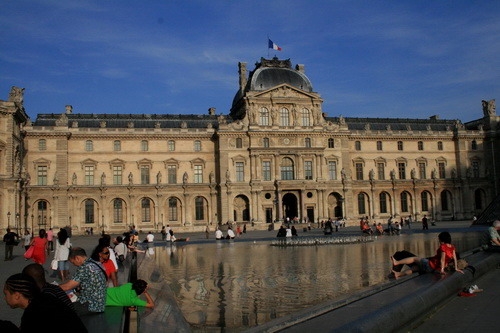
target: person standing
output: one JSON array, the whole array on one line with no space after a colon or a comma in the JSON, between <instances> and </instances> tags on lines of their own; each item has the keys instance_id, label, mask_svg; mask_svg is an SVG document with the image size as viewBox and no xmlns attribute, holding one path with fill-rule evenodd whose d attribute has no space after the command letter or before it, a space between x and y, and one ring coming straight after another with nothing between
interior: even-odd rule
<instances>
[{"instance_id":1,"label":"person standing","mask_svg":"<svg viewBox=\"0 0 500 333\"><path fill-rule=\"evenodd\" d=\"M54 253L54 259L58 261L58 265L57 269L62 282L65 282L69 277L69 263L68 261L69 251L72 245L68 234L66 228L61 228L57 235L55 255Z\"/></svg>"},{"instance_id":2,"label":"person standing","mask_svg":"<svg viewBox=\"0 0 500 333\"><path fill-rule=\"evenodd\" d=\"M67 292L79 287L81 291L76 302L74 302L75 310L79 316L102 313L105 309L107 281L106 273L100 263L95 261L87 256L86 251L82 248L76 247L71 249L68 258L71 263L77 267L75 274L71 279L60 285L63 290Z\"/></svg>"},{"instance_id":3,"label":"person standing","mask_svg":"<svg viewBox=\"0 0 500 333\"><path fill-rule=\"evenodd\" d=\"M428 220L425 214L422 219L422 224L423 230L428 230Z\"/></svg>"},{"instance_id":4,"label":"person standing","mask_svg":"<svg viewBox=\"0 0 500 333\"><path fill-rule=\"evenodd\" d=\"M39 230L39 234L38 236L33 238L30 244L30 246L34 246L33 253L33 254L31 258L34 262L39 264L42 265L45 263L47 255L48 249L48 242L46 237L46 233L45 229L41 229Z\"/></svg>"},{"instance_id":5,"label":"person standing","mask_svg":"<svg viewBox=\"0 0 500 333\"><path fill-rule=\"evenodd\" d=\"M54 251L54 247L53 240L54 236L52 228L49 228L49 229L46 234L47 239L48 243L48 246L47 251L53 252Z\"/></svg>"},{"instance_id":6,"label":"person standing","mask_svg":"<svg viewBox=\"0 0 500 333\"><path fill-rule=\"evenodd\" d=\"M9 227L6 230L6 234L4 235L3 240L5 244L5 261L12 260L13 258L13 252L14 246L18 244L19 239L19 235L16 233L11 231Z\"/></svg>"},{"instance_id":7,"label":"person standing","mask_svg":"<svg viewBox=\"0 0 500 333\"><path fill-rule=\"evenodd\" d=\"M29 230L25 230L25 233L23 237L23 245L25 249L25 251L27 251L29 247L31 242L32 236L31 232Z\"/></svg>"}]
</instances>

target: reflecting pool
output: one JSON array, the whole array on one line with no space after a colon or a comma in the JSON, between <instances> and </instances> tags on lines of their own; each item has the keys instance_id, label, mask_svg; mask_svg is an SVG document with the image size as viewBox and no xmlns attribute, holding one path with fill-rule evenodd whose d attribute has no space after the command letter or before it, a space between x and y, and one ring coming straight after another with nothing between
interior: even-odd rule
<instances>
[{"instance_id":1,"label":"reflecting pool","mask_svg":"<svg viewBox=\"0 0 500 333\"><path fill-rule=\"evenodd\" d=\"M370 242L351 244L331 244L312 246L271 246L271 241L246 242L242 241L214 241L210 243L197 243L193 242L157 247L149 253L149 260L154 260L156 279L166 280L184 316L194 331L213 332L237 332L350 293L366 289L386 281L390 268L389 258L396 251L405 249L422 256L432 256L438 247L437 234L416 233L407 235L380 237ZM460 253L480 245L480 233L476 232L453 233L453 243Z\"/></svg>"}]
</instances>

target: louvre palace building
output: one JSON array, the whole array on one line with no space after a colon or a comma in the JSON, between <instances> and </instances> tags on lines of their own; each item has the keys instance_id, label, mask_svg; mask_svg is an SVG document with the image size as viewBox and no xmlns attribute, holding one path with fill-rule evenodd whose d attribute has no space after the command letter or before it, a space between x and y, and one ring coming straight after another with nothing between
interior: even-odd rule
<instances>
[{"instance_id":1,"label":"louvre palace building","mask_svg":"<svg viewBox=\"0 0 500 333\"><path fill-rule=\"evenodd\" d=\"M70 105L62 105L61 112L38 114L35 120L29 118L23 106L24 89L13 86L6 100L0 100L0 226L18 231L70 227L75 235L91 227L97 232L121 233L133 225L142 231L158 230L167 225L180 232L205 230L207 225L214 231L216 224L247 224L248 228L263 229L288 219L316 223L323 219L343 217L350 223L356 223L360 217L367 216L373 221L385 223L390 216L420 219L425 215L434 220L469 219L483 211L498 194L500 187L500 117L496 115L495 100L478 100L478 119L467 123L455 119L447 121L436 116L426 119L333 117L323 110L321 94L314 91L303 65L292 66L291 60L262 59L250 70L245 63L239 63L239 86L228 114L219 114L211 107L206 114L77 114Z\"/></svg>"}]
</instances>

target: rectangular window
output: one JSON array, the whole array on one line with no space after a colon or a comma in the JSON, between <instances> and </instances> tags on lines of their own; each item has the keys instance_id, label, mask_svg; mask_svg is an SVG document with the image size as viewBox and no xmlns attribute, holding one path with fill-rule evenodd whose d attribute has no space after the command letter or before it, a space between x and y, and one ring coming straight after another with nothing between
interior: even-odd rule
<instances>
[{"instance_id":1,"label":"rectangular window","mask_svg":"<svg viewBox=\"0 0 500 333\"><path fill-rule=\"evenodd\" d=\"M305 179L308 180L312 180L313 178L313 172L312 167L313 169L312 161L305 161L304 164L304 169Z\"/></svg>"},{"instance_id":2,"label":"rectangular window","mask_svg":"<svg viewBox=\"0 0 500 333\"><path fill-rule=\"evenodd\" d=\"M399 151L402 151L403 149L403 143L402 141L398 141L397 143L397 147Z\"/></svg>"},{"instance_id":3,"label":"rectangular window","mask_svg":"<svg viewBox=\"0 0 500 333\"><path fill-rule=\"evenodd\" d=\"M422 192L421 195L421 201L422 211L428 211L429 209L428 201L428 196L427 192Z\"/></svg>"},{"instance_id":4,"label":"rectangular window","mask_svg":"<svg viewBox=\"0 0 500 333\"><path fill-rule=\"evenodd\" d=\"M46 166L38 166L37 171L37 185L47 185L47 175L48 167Z\"/></svg>"},{"instance_id":5,"label":"rectangular window","mask_svg":"<svg viewBox=\"0 0 500 333\"><path fill-rule=\"evenodd\" d=\"M423 142L422 141L418 141L418 150L420 151L424 150Z\"/></svg>"},{"instance_id":6,"label":"rectangular window","mask_svg":"<svg viewBox=\"0 0 500 333\"><path fill-rule=\"evenodd\" d=\"M363 180L363 164L361 163L357 163L355 164L356 174L356 179L359 180Z\"/></svg>"},{"instance_id":7,"label":"rectangular window","mask_svg":"<svg viewBox=\"0 0 500 333\"><path fill-rule=\"evenodd\" d=\"M203 172L202 165L195 165L194 168L194 183L203 183Z\"/></svg>"},{"instance_id":8,"label":"rectangular window","mask_svg":"<svg viewBox=\"0 0 500 333\"><path fill-rule=\"evenodd\" d=\"M399 179L406 179L406 167L405 163L398 163L398 169Z\"/></svg>"},{"instance_id":9,"label":"rectangular window","mask_svg":"<svg viewBox=\"0 0 500 333\"><path fill-rule=\"evenodd\" d=\"M145 185L150 183L150 167L145 165L143 165L140 167L141 175L141 184Z\"/></svg>"},{"instance_id":10,"label":"rectangular window","mask_svg":"<svg viewBox=\"0 0 500 333\"><path fill-rule=\"evenodd\" d=\"M443 142L439 141L438 140L437 145L438 150L442 151L443 149Z\"/></svg>"},{"instance_id":11,"label":"rectangular window","mask_svg":"<svg viewBox=\"0 0 500 333\"><path fill-rule=\"evenodd\" d=\"M94 166L86 166L84 167L85 173L85 185L94 185Z\"/></svg>"},{"instance_id":12,"label":"rectangular window","mask_svg":"<svg viewBox=\"0 0 500 333\"><path fill-rule=\"evenodd\" d=\"M359 141L355 141L355 149L356 151L360 151L361 149L361 142Z\"/></svg>"},{"instance_id":13,"label":"rectangular window","mask_svg":"<svg viewBox=\"0 0 500 333\"><path fill-rule=\"evenodd\" d=\"M385 180L385 167L384 163L377 163L377 175L379 180Z\"/></svg>"},{"instance_id":14,"label":"rectangular window","mask_svg":"<svg viewBox=\"0 0 500 333\"><path fill-rule=\"evenodd\" d=\"M474 178L479 178L480 174L479 169L479 162L477 161L473 161L472 164L472 173Z\"/></svg>"},{"instance_id":15,"label":"rectangular window","mask_svg":"<svg viewBox=\"0 0 500 333\"><path fill-rule=\"evenodd\" d=\"M377 141L376 146L377 146L377 150L380 151L382 151L382 141Z\"/></svg>"},{"instance_id":16,"label":"rectangular window","mask_svg":"<svg viewBox=\"0 0 500 333\"><path fill-rule=\"evenodd\" d=\"M271 179L271 162L269 161L263 161L262 164L262 177L264 181L270 181Z\"/></svg>"},{"instance_id":17,"label":"rectangular window","mask_svg":"<svg viewBox=\"0 0 500 333\"><path fill-rule=\"evenodd\" d=\"M438 163L439 174L439 178L443 179L446 178L445 165L445 163L441 162L442 163Z\"/></svg>"},{"instance_id":18,"label":"rectangular window","mask_svg":"<svg viewBox=\"0 0 500 333\"><path fill-rule=\"evenodd\" d=\"M197 151L201 151L201 141L197 140L195 141L194 142L194 151L199 152Z\"/></svg>"},{"instance_id":19,"label":"rectangular window","mask_svg":"<svg viewBox=\"0 0 500 333\"><path fill-rule=\"evenodd\" d=\"M422 162L418 164L419 172L419 177L420 179L424 179L428 178L426 176L426 164Z\"/></svg>"},{"instance_id":20,"label":"rectangular window","mask_svg":"<svg viewBox=\"0 0 500 333\"><path fill-rule=\"evenodd\" d=\"M336 170L337 170L336 165L336 161L329 161L328 163L328 167L329 179L331 180L335 180L337 179L337 175Z\"/></svg>"},{"instance_id":21,"label":"rectangular window","mask_svg":"<svg viewBox=\"0 0 500 333\"><path fill-rule=\"evenodd\" d=\"M237 162L235 163L236 181L239 182L244 182L244 163L242 162Z\"/></svg>"},{"instance_id":22,"label":"rectangular window","mask_svg":"<svg viewBox=\"0 0 500 333\"><path fill-rule=\"evenodd\" d=\"M116 185L121 185L122 183L122 177L123 167L121 166L113 166L113 184Z\"/></svg>"},{"instance_id":23,"label":"rectangular window","mask_svg":"<svg viewBox=\"0 0 500 333\"><path fill-rule=\"evenodd\" d=\"M115 199L113 203L113 222L116 223L123 223L123 201L120 199Z\"/></svg>"},{"instance_id":24,"label":"rectangular window","mask_svg":"<svg viewBox=\"0 0 500 333\"><path fill-rule=\"evenodd\" d=\"M387 197L386 193L382 192L379 196L380 206L380 213L387 213Z\"/></svg>"},{"instance_id":25,"label":"rectangular window","mask_svg":"<svg viewBox=\"0 0 500 333\"><path fill-rule=\"evenodd\" d=\"M45 151L46 149L46 140L44 139L40 139L39 142L39 150L41 151Z\"/></svg>"},{"instance_id":26,"label":"rectangular window","mask_svg":"<svg viewBox=\"0 0 500 333\"><path fill-rule=\"evenodd\" d=\"M168 183L171 184L176 184L177 182L177 166L175 165L168 165L167 167L168 179Z\"/></svg>"}]
</instances>

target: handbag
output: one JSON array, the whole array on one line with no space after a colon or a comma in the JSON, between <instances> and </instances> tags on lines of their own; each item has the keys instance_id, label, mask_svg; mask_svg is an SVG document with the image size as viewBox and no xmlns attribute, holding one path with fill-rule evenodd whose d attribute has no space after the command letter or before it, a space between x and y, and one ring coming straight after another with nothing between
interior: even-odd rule
<instances>
[{"instance_id":1,"label":"handbag","mask_svg":"<svg viewBox=\"0 0 500 333\"><path fill-rule=\"evenodd\" d=\"M58 268L58 260L54 259L51 262L51 266L52 270L57 270Z\"/></svg>"},{"instance_id":2,"label":"handbag","mask_svg":"<svg viewBox=\"0 0 500 333\"><path fill-rule=\"evenodd\" d=\"M31 246L25 251L24 256L27 260L28 259L32 258L34 250L34 246Z\"/></svg>"}]
</instances>

